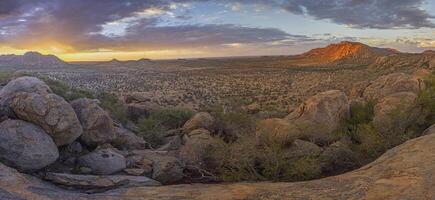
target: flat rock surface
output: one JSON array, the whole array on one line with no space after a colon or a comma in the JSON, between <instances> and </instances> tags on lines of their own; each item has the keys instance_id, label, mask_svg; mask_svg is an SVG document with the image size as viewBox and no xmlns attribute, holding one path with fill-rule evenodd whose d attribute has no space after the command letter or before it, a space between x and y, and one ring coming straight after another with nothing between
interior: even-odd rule
<instances>
[{"instance_id":1,"label":"flat rock surface","mask_svg":"<svg viewBox=\"0 0 435 200\"><path fill-rule=\"evenodd\" d=\"M435 183L433 178L435 171L435 135L431 134L407 142L389 151L374 162L358 170L341 175L307 182L287 183L271 183L267 182L255 183L215 184L206 185L202 184L153 187L139 187L114 190L104 193L89 195L65 191L31 177L19 173L12 169L0 164L0 194L7 197L38 200L43 199L72 199L76 200L87 199L101 199L105 200L120 199L134 200L139 199L162 199L166 200L191 199L295 199L372 199L435 199Z\"/></svg>"}]
</instances>

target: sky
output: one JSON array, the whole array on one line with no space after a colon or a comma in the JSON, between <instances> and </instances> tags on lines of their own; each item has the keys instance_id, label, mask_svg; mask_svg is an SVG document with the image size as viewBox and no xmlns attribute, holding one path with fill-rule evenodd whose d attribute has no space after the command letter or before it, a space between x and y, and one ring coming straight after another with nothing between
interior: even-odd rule
<instances>
[{"instance_id":1,"label":"sky","mask_svg":"<svg viewBox=\"0 0 435 200\"><path fill-rule=\"evenodd\" d=\"M98 61L115 59L130 60L143 58L160 59L236 56L274 55L283 55L298 54L313 48L346 40L365 43L372 46L394 48L406 52L421 52L427 50L435 50L435 0L215 0L39 0L0 0L0 54L22 54L28 51L36 51L46 54L53 54L67 61Z\"/></svg>"}]
</instances>

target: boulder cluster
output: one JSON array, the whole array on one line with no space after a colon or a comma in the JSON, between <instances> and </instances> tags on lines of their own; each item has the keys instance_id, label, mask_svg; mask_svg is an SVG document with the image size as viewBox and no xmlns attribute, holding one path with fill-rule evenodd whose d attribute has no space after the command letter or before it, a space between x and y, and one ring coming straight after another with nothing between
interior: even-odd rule
<instances>
[{"instance_id":1,"label":"boulder cluster","mask_svg":"<svg viewBox=\"0 0 435 200\"><path fill-rule=\"evenodd\" d=\"M211 137L208 131L213 125L213 118L208 114L200 113L196 115L187 123L183 129L170 132L165 139L168 142L159 149L150 149L146 141L132 131L115 122L109 113L99 106L99 100L82 98L69 102L54 93L46 83L34 77L20 77L11 81L0 90L0 162L19 171L33 174L41 178L67 188L91 191L107 190L116 187L127 186L152 186L175 183L184 178L185 161L194 162L196 158L190 152L201 153L200 147L190 148L199 142ZM179 154L172 150L181 150L185 159L180 159Z\"/></svg>"},{"instance_id":2,"label":"boulder cluster","mask_svg":"<svg viewBox=\"0 0 435 200\"><path fill-rule=\"evenodd\" d=\"M351 151L349 138L343 137L336 133L341 127L351 117L352 109L355 105L362 105L370 103L374 105L372 123L376 130L382 135L399 133L416 121L422 114L422 110L416 102L419 93L425 89L425 77L431 73L426 70L419 70L413 74L395 73L383 76L371 82L360 91L354 90L349 98L343 91L334 90L323 92L309 98L303 103L284 118L278 118L266 119L259 122L258 121L256 135L259 144L275 141L288 146L287 150L289 159L295 159L303 157L315 157L319 158L321 167L323 172L337 172L352 169L357 161L357 155Z\"/></svg>"},{"instance_id":3,"label":"boulder cluster","mask_svg":"<svg viewBox=\"0 0 435 200\"><path fill-rule=\"evenodd\" d=\"M46 83L34 77L20 77L11 81L0 90L0 163L23 172L29 173L68 189L83 190L90 192L101 191L119 187L144 186L154 186L178 183L188 176L189 169L207 169L205 158L209 149L214 147L216 140L213 136L217 121L207 112L198 112L179 129L167 131L163 137L164 144L153 150L143 138L135 134L135 128L128 128L114 121L109 113L99 106L99 100L82 98L69 102L54 93ZM351 149L349 140L336 134L341 125L351 117L353 105L374 102L373 125L382 133L389 133L401 126L405 127L417 119L420 109L414 105L419 92L425 88L424 77L427 73L421 71L412 75L397 73L384 76L372 82L361 91L354 91L350 97L338 90L327 91L311 97L285 117L261 120L257 123L256 136L257 145L262 145L274 140L286 146L286 159L295 160L306 157L318 157L323 172L332 173L353 168L357 157ZM135 106L132 113L136 118L147 113L142 108ZM390 115L400 109L405 115L393 118Z\"/></svg>"}]
</instances>

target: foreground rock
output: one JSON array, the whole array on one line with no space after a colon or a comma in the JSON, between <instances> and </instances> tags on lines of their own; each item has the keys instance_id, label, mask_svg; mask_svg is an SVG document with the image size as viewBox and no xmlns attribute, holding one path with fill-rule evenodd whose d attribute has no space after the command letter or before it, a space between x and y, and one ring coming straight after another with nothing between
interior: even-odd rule
<instances>
[{"instance_id":1,"label":"foreground rock","mask_svg":"<svg viewBox=\"0 0 435 200\"><path fill-rule=\"evenodd\" d=\"M147 165L144 163L151 161L152 163L152 178L164 184L168 184L175 183L181 180L184 176L183 174L184 166L179 159L172 155L167 152L163 151L141 150L141 151L137 150L132 152L127 159L132 163L130 165L142 166L146 167Z\"/></svg>"},{"instance_id":2,"label":"foreground rock","mask_svg":"<svg viewBox=\"0 0 435 200\"><path fill-rule=\"evenodd\" d=\"M312 181L292 183L272 183L268 182L252 183L218 184L197 184L154 187L139 187L120 190L114 190L99 194L88 195L81 193L68 192L25 175L18 173L14 170L0 164L0 196L4 199L59 199L70 200L99 199L103 200L130 199L173 200L173 199L190 200L210 199L212 200L249 199L288 199L293 200L302 199L347 200L407 199L420 200L435 199L433 175L435 171L435 135L431 134L407 142L389 151L374 162L358 170L341 175Z\"/></svg>"},{"instance_id":3,"label":"foreground rock","mask_svg":"<svg viewBox=\"0 0 435 200\"><path fill-rule=\"evenodd\" d=\"M56 161L59 156L58 149L50 136L45 133L44 130L37 126L20 120L8 120L0 123L0 162L21 170L38 170L43 168Z\"/></svg>"},{"instance_id":4,"label":"foreground rock","mask_svg":"<svg viewBox=\"0 0 435 200\"><path fill-rule=\"evenodd\" d=\"M373 123L377 130L384 134L401 133L413 123L415 122L421 113L421 109L416 106L417 95L413 93L409 92L400 92L387 96L383 98L375 105L374 110L374 114Z\"/></svg>"},{"instance_id":5,"label":"foreground rock","mask_svg":"<svg viewBox=\"0 0 435 200\"><path fill-rule=\"evenodd\" d=\"M276 141L282 144L287 145L293 143L294 140L300 137L301 133L297 127L286 120L277 118L272 118L270 119L266 119L259 122L257 124L256 136L259 144L264 144L269 142Z\"/></svg>"},{"instance_id":6,"label":"foreground rock","mask_svg":"<svg viewBox=\"0 0 435 200\"><path fill-rule=\"evenodd\" d=\"M342 122L350 117L349 104L347 96L343 92L336 90L330 90L332 91L323 92L311 97L307 100L295 111L285 118L289 120L294 124L303 129L304 139L317 142L318 143L331 143L336 137L333 132L342 124Z\"/></svg>"},{"instance_id":7,"label":"foreground rock","mask_svg":"<svg viewBox=\"0 0 435 200\"><path fill-rule=\"evenodd\" d=\"M182 129L183 131L183 133L189 133L194 130L202 128L211 131L213 131L214 127L214 118L208 113L204 112L200 112L200 113L195 114L190 120L185 123Z\"/></svg>"},{"instance_id":8,"label":"foreground rock","mask_svg":"<svg viewBox=\"0 0 435 200\"><path fill-rule=\"evenodd\" d=\"M60 96L53 94L45 94L41 95L36 93L25 93L21 92L16 94L10 106L17 117L24 120L31 122L42 127L53 139L58 146L69 144L76 140L83 132L81 125L72 107Z\"/></svg>"},{"instance_id":9,"label":"foreground rock","mask_svg":"<svg viewBox=\"0 0 435 200\"><path fill-rule=\"evenodd\" d=\"M92 174L103 175L109 175L120 171L126 168L126 160L124 156L118 153L114 149L108 148L104 149L98 149L90 153L83 156L78 159L78 164L80 168L88 168Z\"/></svg>"},{"instance_id":10,"label":"foreground rock","mask_svg":"<svg viewBox=\"0 0 435 200\"><path fill-rule=\"evenodd\" d=\"M411 92L417 94L425 88L425 84L421 75L409 75L401 73L394 73L384 76L383 76L378 79L374 81L365 89L363 93L363 97L367 100L378 100L384 97L395 93L404 92Z\"/></svg>"},{"instance_id":11,"label":"foreground rock","mask_svg":"<svg viewBox=\"0 0 435 200\"><path fill-rule=\"evenodd\" d=\"M69 189L73 189L86 190L90 192L95 192L112 189L114 188L131 187L158 186L162 185L160 183L144 176L130 176L120 175L104 176L82 175L65 174L55 173L47 173L44 177L44 179L65 187Z\"/></svg>"},{"instance_id":12,"label":"foreground rock","mask_svg":"<svg viewBox=\"0 0 435 200\"><path fill-rule=\"evenodd\" d=\"M146 148L147 147L146 143L143 138L136 135L136 134L129 130L121 127L117 127L115 128L116 132L116 136L112 143L117 149L124 150L141 150Z\"/></svg>"},{"instance_id":13,"label":"foreground rock","mask_svg":"<svg viewBox=\"0 0 435 200\"><path fill-rule=\"evenodd\" d=\"M81 138L86 145L90 146L96 146L112 142L116 137L116 131L113 122L108 113L99 106L97 101L89 99L84 98L80 99L74 100L71 104L75 111L83 127L83 134Z\"/></svg>"},{"instance_id":14,"label":"foreground rock","mask_svg":"<svg viewBox=\"0 0 435 200\"><path fill-rule=\"evenodd\" d=\"M180 149L180 157L187 165L191 165L200 167L204 167L204 159L206 155L209 151L211 147L215 144L215 139L211 135L210 131L203 129L198 129L193 131L188 134L185 134L183 139L184 145Z\"/></svg>"}]
</instances>

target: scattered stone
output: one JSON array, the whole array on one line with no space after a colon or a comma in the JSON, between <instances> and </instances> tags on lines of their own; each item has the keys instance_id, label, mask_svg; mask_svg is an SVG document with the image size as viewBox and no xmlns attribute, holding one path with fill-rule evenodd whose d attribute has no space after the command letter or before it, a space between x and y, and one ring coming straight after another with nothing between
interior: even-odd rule
<instances>
[{"instance_id":1,"label":"scattered stone","mask_svg":"<svg viewBox=\"0 0 435 200\"><path fill-rule=\"evenodd\" d=\"M185 164L200 167L205 165L204 158L208 152L211 147L215 144L215 141L211 134L208 130L204 129L198 129L186 134L185 134L183 138L184 144L180 149L180 153L179 154L181 159Z\"/></svg>"},{"instance_id":2,"label":"scattered stone","mask_svg":"<svg viewBox=\"0 0 435 200\"><path fill-rule=\"evenodd\" d=\"M58 150L52 139L44 130L37 126L20 120L6 120L0 124L0 161L9 166L22 170L39 170L55 162L59 156Z\"/></svg>"},{"instance_id":3,"label":"scattered stone","mask_svg":"<svg viewBox=\"0 0 435 200\"><path fill-rule=\"evenodd\" d=\"M367 100L372 100L376 101L381 99L392 94L402 92L411 92L417 94L425 88L425 84L422 78L418 75L415 76L402 73L394 73L387 75L383 76L374 81L364 90L363 97Z\"/></svg>"},{"instance_id":4,"label":"scattered stone","mask_svg":"<svg viewBox=\"0 0 435 200\"><path fill-rule=\"evenodd\" d=\"M130 168L122 170L126 173L126 174L136 176L141 176L145 174L146 173L146 169L138 168Z\"/></svg>"},{"instance_id":5,"label":"scattered stone","mask_svg":"<svg viewBox=\"0 0 435 200\"><path fill-rule=\"evenodd\" d=\"M47 173L44 178L44 179L65 187L73 189L79 189L90 190L96 192L100 192L106 190L118 188L135 187L156 186L160 186L160 183L144 176L136 176L114 175L103 176L85 175L79 175L56 173Z\"/></svg>"},{"instance_id":6,"label":"scattered stone","mask_svg":"<svg viewBox=\"0 0 435 200\"><path fill-rule=\"evenodd\" d=\"M152 162L153 169L152 178L164 184L169 184L174 183L182 179L185 176L183 175L184 165L174 156L168 154L170 153L163 151L141 150L133 151L129 157L133 157L135 160L144 161L148 160ZM129 160L130 158L126 158Z\"/></svg>"},{"instance_id":7,"label":"scattered stone","mask_svg":"<svg viewBox=\"0 0 435 200\"><path fill-rule=\"evenodd\" d=\"M321 163L322 171L327 174L331 173L336 174L346 171L348 171L356 167L356 163L357 158L356 156L349 147L347 143L342 141L337 141L328 147L320 154L319 159Z\"/></svg>"},{"instance_id":8,"label":"scattered stone","mask_svg":"<svg viewBox=\"0 0 435 200\"><path fill-rule=\"evenodd\" d=\"M93 174L102 175L108 175L113 174L122 170L126 168L126 160L124 156L118 153L113 149L108 148L106 149L98 149L90 153L83 156L79 157L78 162L79 167L87 167L91 169Z\"/></svg>"},{"instance_id":9,"label":"scattered stone","mask_svg":"<svg viewBox=\"0 0 435 200\"><path fill-rule=\"evenodd\" d=\"M277 142L285 145L293 143L293 141L301 136L300 130L294 125L288 121L283 119L275 118L267 119L261 121L257 123L256 133L256 137L259 144L264 144L270 142Z\"/></svg>"},{"instance_id":10,"label":"scattered stone","mask_svg":"<svg viewBox=\"0 0 435 200\"><path fill-rule=\"evenodd\" d=\"M182 141L180 136L179 135L175 135L173 136L166 137L162 140L164 140L164 145L157 149L160 151L172 151L179 150L182 145Z\"/></svg>"},{"instance_id":11,"label":"scattered stone","mask_svg":"<svg viewBox=\"0 0 435 200\"><path fill-rule=\"evenodd\" d=\"M115 147L121 150L134 150L132 149L139 150L146 149L147 146L145 140L144 142L143 138L138 136L134 133L127 129L120 127L115 127L116 133L116 138L112 143Z\"/></svg>"},{"instance_id":12,"label":"scattered stone","mask_svg":"<svg viewBox=\"0 0 435 200\"><path fill-rule=\"evenodd\" d=\"M16 94L11 103L10 106L13 111L18 118L33 123L42 127L53 139L58 146L66 145L71 143L77 139L83 132L81 125L75 113L70 104L69 104L61 97L55 94L45 94L41 95L36 93L25 93L21 92L21 93Z\"/></svg>"},{"instance_id":13,"label":"scattered stone","mask_svg":"<svg viewBox=\"0 0 435 200\"><path fill-rule=\"evenodd\" d=\"M200 112L200 113L195 114L190 120L185 123L182 129L183 129L183 133L189 133L194 130L202 128L211 131L213 131L215 122L213 117L208 113L204 112Z\"/></svg>"},{"instance_id":14,"label":"scattered stone","mask_svg":"<svg viewBox=\"0 0 435 200\"><path fill-rule=\"evenodd\" d=\"M88 146L96 146L107 143L111 143L116 137L116 131L113 122L108 113L99 106L98 102L90 99L83 98L72 101L71 104L75 111L83 127L83 134L80 139Z\"/></svg>"},{"instance_id":15,"label":"scattered stone","mask_svg":"<svg viewBox=\"0 0 435 200\"><path fill-rule=\"evenodd\" d=\"M297 139L293 142L293 143L289 148L285 149L285 155L286 159L293 160L297 160L306 157L315 157L319 156L322 152L322 148L313 143Z\"/></svg>"}]
</instances>

